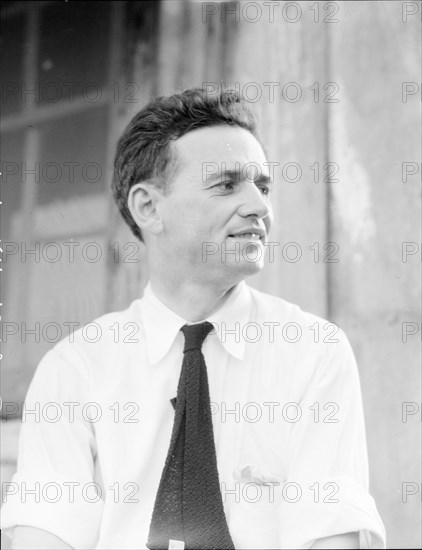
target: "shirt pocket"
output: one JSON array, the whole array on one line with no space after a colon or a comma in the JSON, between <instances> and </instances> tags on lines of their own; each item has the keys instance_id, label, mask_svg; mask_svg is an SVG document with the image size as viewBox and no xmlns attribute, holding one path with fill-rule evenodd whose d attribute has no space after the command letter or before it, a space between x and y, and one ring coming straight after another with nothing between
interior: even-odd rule
<instances>
[{"instance_id":1,"label":"shirt pocket","mask_svg":"<svg viewBox=\"0 0 422 550\"><path fill-rule=\"evenodd\" d=\"M279 494L284 480L271 472L253 465L242 464L234 470L233 475L234 490L231 491L229 496L233 499L229 522L229 526L233 541L236 549L259 549L263 548L274 549L279 548L280 534L280 523L279 518L280 498Z\"/></svg>"}]
</instances>

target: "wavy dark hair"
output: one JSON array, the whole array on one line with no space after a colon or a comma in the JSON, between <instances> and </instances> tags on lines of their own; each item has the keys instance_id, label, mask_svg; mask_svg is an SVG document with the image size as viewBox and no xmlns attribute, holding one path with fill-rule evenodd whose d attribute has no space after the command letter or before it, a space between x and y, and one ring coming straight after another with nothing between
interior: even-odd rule
<instances>
[{"instance_id":1,"label":"wavy dark hair","mask_svg":"<svg viewBox=\"0 0 422 550\"><path fill-rule=\"evenodd\" d=\"M127 203L130 189L136 183L148 181L165 193L170 192L171 184L177 165L176 153L171 146L172 141L197 128L226 124L243 128L249 131L261 142L257 129L258 121L253 105L233 90L223 90L211 93L199 88L193 88L177 94L155 98L134 116L126 128L117 145L112 186L114 198L124 219L138 239L143 240L141 231L132 217Z\"/></svg>"}]
</instances>

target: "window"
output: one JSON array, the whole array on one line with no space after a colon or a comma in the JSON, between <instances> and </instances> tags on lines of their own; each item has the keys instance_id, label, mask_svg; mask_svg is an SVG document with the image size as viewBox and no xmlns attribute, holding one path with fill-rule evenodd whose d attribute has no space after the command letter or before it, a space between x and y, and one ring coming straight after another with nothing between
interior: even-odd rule
<instances>
[{"instance_id":1,"label":"window","mask_svg":"<svg viewBox=\"0 0 422 550\"><path fill-rule=\"evenodd\" d=\"M3 247L2 299L3 305L3 400L22 401L36 365L47 350L69 333L69 322L80 326L106 311L107 265L107 236L110 202L109 186L111 177L113 131L120 29L123 2L6 2L2 14L2 124L1 133L2 209L1 230Z\"/></svg>"}]
</instances>

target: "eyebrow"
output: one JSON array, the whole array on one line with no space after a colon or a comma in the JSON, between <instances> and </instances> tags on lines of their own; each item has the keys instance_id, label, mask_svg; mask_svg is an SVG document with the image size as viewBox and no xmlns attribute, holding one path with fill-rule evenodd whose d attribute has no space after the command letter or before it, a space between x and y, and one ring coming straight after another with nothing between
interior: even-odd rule
<instances>
[{"instance_id":1,"label":"eyebrow","mask_svg":"<svg viewBox=\"0 0 422 550\"><path fill-rule=\"evenodd\" d=\"M208 184L227 177L234 179L236 181L241 181L243 176L243 171L236 169L227 169L218 172L214 174L210 175L206 182ZM254 183L259 183L272 184L272 179L267 174L258 173L254 179Z\"/></svg>"}]
</instances>

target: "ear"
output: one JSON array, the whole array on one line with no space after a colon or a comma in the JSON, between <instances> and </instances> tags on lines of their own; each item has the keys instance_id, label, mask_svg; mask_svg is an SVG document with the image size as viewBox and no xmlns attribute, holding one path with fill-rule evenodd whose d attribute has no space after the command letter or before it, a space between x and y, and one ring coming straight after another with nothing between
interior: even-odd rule
<instances>
[{"instance_id":1,"label":"ear","mask_svg":"<svg viewBox=\"0 0 422 550\"><path fill-rule=\"evenodd\" d=\"M128 198L128 207L134 220L141 230L143 234L145 233L160 234L163 228L163 224L160 212L160 206L159 204L162 193L153 184L146 182L134 184L130 190Z\"/></svg>"}]
</instances>

